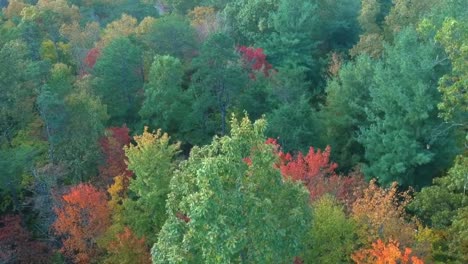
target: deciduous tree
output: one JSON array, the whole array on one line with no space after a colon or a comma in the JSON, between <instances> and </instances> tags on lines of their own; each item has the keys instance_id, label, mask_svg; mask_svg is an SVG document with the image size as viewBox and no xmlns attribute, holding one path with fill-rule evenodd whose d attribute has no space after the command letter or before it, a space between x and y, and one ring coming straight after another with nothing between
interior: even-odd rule
<instances>
[{"instance_id":1,"label":"deciduous tree","mask_svg":"<svg viewBox=\"0 0 468 264\"><path fill-rule=\"evenodd\" d=\"M98 239L105 231L109 224L109 210L105 192L99 190L89 184L80 184L71 188L69 192L62 196L63 202L61 206L55 208L57 218L53 226L56 234L62 238L62 243L61 252L73 260L74 263L91 263L96 262L99 255L99 251L96 244Z\"/></svg>"},{"instance_id":2,"label":"deciduous tree","mask_svg":"<svg viewBox=\"0 0 468 264\"><path fill-rule=\"evenodd\" d=\"M231 125L231 135L219 138L215 138L211 144L203 147L194 147L188 160L182 163L171 182L171 193L168 198L168 218L160 232L159 239L152 250L153 263L173 263L188 262L199 263L244 262L262 263L277 262L291 262L303 246L304 231L309 227L310 215L307 192L302 185L282 178L280 172L274 166L277 160L272 146L264 143L266 139L264 135L265 121L261 119L253 124L245 117L242 121L232 120ZM245 162L245 157L249 157L250 162Z\"/></svg>"}]
</instances>

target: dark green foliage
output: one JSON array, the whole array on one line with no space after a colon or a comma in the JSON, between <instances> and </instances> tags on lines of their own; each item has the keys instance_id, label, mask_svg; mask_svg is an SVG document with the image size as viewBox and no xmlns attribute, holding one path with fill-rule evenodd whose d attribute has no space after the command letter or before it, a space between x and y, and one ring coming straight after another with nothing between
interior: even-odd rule
<instances>
[{"instance_id":1,"label":"dark green foliage","mask_svg":"<svg viewBox=\"0 0 468 264\"><path fill-rule=\"evenodd\" d=\"M331 145L333 150L332 155L333 159L340 165L340 169L345 170L349 170L356 164L363 161L364 151L363 147L358 143L357 138L360 126L365 125L368 121L364 106L370 101L369 88L373 81L375 62L367 56L360 56L354 62L350 62L342 66L337 76L332 79L328 82L326 87L327 99L326 103L321 113L324 124L326 129L323 135L323 141Z\"/></svg>"},{"instance_id":2,"label":"dark green foliage","mask_svg":"<svg viewBox=\"0 0 468 264\"><path fill-rule=\"evenodd\" d=\"M192 104L192 112L186 123L186 130L191 129L193 132L190 138L190 143L198 144L207 142L213 135L218 134L224 135L227 131L226 120L228 114L236 104L240 93L247 82L247 72L241 67L239 54L235 52L234 40L225 34L218 33L212 35L204 44L201 49L200 54L193 62L193 65L196 70L192 77L192 83L188 91L190 95Z\"/></svg>"},{"instance_id":3,"label":"dark green foliage","mask_svg":"<svg viewBox=\"0 0 468 264\"><path fill-rule=\"evenodd\" d=\"M38 100L39 111L44 124L44 131L47 137L49 145L48 156L53 163L59 163L65 166L68 171L70 180L77 182L88 178L96 173L97 169L97 165L100 161L100 151L98 141L104 131L104 124L107 120L106 108L102 105L100 100L90 92L90 82L89 78L82 79L74 85L71 73L70 68L62 64L56 64L51 72L50 80L41 90Z\"/></svg>"},{"instance_id":4,"label":"dark green foliage","mask_svg":"<svg viewBox=\"0 0 468 264\"><path fill-rule=\"evenodd\" d=\"M161 18L151 26L146 35L143 36L143 41L154 53L162 55L170 55L178 58L182 60L190 59L196 55L197 47L196 34L194 29L190 25L188 21L185 17L177 15L169 15Z\"/></svg>"},{"instance_id":5,"label":"dark green foliage","mask_svg":"<svg viewBox=\"0 0 468 264\"><path fill-rule=\"evenodd\" d=\"M429 43L418 42L416 31L409 29L405 29L396 37L394 46L386 46L384 54L384 59L376 65L373 80L369 85L370 102L364 107L369 124L362 125L358 140L364 147L367 166L363 169L368 177L377 177L381 183L388 184L395 180L403 184L425 183L435 176L440 169L445 167L451 159L450 151L454 151L454 145L450 142L450 138L436 136L441 128L441 121L437 117L437 103L440 98L434 78L438 75L435 67L437 58L436 49Z\"/></svg>"},{"instance_id":6,"label":"dark green foliage","mask_svg":"<svg viewBox=\"0 0 468 264\"><path fill-rule=\"evenodd\" d=\"M102 102L107 105L107 110L110 117L110 123L113 125L121 125L126 122L135 122L140 103L138 96L138 91L143 88L143 82L141 50L127 38L118 38L110 43L103 51L94 68L93 74L96 78L93 87L94 92L100 97Z\"/></svg>"},{"instance_id":7,"label":"dark green foliage","mask_svg":"<svg viewBox=\"0 0 468 264\"><path fill-rule=\"evenodd\" d=\"M23 42L15 40L7 43L0 47L0 139L0 147L5 144L9 145L18 132L28 124L34 117L34 93L35 83L39 77L35 67L35 64L28 59L29 54L26 46Z\"/></svg>"},{"instance_id":8,"label":"dark green foliage","mask_svg":"<svg viewBox=\"0 0 468 264\"><path fill-rule=\"evenodd\" d=\"M0 196L1 200L0 205L0 213L2 214L8 211L21 211L21 203L23 196L23 189L29 174L27 173L32 169L35 152L29 147L15 147L17 148L0 149Z\"/></svg>"},{"instance_id":9,"label":"dark green foliage","mask_svg":"<svg viewBox=\"0 0 468 264\"><path fill-rule=\"evenodd\" d=\"M139 112L144 124L156 128L160 128L168 132L172 135L178 135L183 136L182 125L189 113L190 108L187 96L181 87L184 74L184 69L179 59L166 55L164 56L156 56L150 70L149 81L145 86L145 98L141 110Z\"/></svg>"}]
</instances>

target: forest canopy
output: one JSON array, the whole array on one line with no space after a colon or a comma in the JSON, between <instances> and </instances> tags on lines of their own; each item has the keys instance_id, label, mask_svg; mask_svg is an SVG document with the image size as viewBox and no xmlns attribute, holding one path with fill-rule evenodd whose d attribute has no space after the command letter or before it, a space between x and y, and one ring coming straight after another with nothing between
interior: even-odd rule
<instances>
[{"instance_id":1,"label":"forest canopy","mask_svg":"<svg viewBox=\"0 0 468 264\"><path fill-rule=\"evenodd\" d=\"M468 9L464 0L0 0L0 263L416 263L468 263Z\"/></svg>"}]
</instances>

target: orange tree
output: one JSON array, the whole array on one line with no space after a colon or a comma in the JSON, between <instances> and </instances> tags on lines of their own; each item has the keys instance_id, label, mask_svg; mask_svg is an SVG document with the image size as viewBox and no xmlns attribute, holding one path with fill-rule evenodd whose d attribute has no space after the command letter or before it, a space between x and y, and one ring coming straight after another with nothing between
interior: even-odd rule
<instances>
[{"instance_id":1,"label":"orange tree","mask_svg":"<svg viewBox=\"0 0 468 264\"><path fill-rule=\"evenodd\" d=\"M62 238L62 247L60 250L64 255L72 259L74 263L90 263L96 260L99 252L96 242L100 235L104 233L110 222L108 204L106 200L106 193L97 189L93 186L89 184L80 184L71 188L69 192L63 196L63 202L62 206L54 208L57 218L53 225L56 234Z\"/></svg>"}]
</instances>

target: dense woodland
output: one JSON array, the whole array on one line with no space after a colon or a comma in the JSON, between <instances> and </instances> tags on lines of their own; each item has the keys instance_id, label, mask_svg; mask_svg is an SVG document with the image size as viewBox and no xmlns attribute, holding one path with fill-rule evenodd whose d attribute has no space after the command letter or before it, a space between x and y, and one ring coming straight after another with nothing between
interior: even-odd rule
<instances>
[{"instance_id":1,"label":"dense woodland","mask_svg":"<svg viewBox=\"0 0 468 264\"><path fill-rule=\"evenodd\" d=\"M468 263L468 0L0 0L0 263L332 263Z\"/></svg>"}]
</instances>

